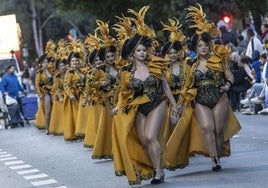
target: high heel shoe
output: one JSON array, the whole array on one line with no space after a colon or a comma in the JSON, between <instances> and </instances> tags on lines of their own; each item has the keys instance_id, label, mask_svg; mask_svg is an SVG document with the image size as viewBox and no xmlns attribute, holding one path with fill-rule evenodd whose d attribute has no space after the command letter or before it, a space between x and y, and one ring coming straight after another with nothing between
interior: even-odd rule
<instances>
[{"instance_id":1,"label":"high heel shoe","mask_svg":"<svg viewBox=\"0 0 268 188\"><path fill-rule=\"evenodd\" d=\"M221 165L220 162L218 158L214 156L212 159L214 164L213 168L212 166L212 171L219 172L220 172L222 168L221 169Z\"/></svg>"},{"instance_id":2,"label":"high heel shoe","mask_svg":"<svg viewBox=\"0 0 268 188\"><path fill-rule=\"evenodd\" d=\"M159 184L164 183L164 179L165 175L162 169L158 169L160 170L156 170L154 173L155 177L151 180L151 184Z\"/></svg>"}]
</instances>

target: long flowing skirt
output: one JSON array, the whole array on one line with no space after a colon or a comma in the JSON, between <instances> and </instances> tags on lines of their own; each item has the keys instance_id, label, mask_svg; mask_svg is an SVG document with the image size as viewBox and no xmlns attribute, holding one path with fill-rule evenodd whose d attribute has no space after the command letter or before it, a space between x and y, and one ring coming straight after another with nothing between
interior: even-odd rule
<instances>
[{"instance_id":1,"label":"long flowing skirt","mask_svg":"<svg viewBox=\"0 0 268 188\"><path fill-rule=\"evenodd\" d=\"M50 121L49 132L54 135L63 135L64 127L64 121L65 121L64 117L63 108L63 103L58 101L59 100L54 100L53 103L53 105L51 113L51 117Z\"/></svg>"}]
</instances>

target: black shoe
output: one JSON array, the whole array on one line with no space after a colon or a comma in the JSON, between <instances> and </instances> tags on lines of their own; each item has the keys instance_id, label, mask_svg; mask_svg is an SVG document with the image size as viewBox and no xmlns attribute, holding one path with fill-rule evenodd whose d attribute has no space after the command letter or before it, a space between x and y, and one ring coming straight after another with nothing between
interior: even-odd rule
<instances>
[{"instance_id":1,"label":"black shoe","mask_svg":"<svg viewBox=\"0 0 268 188\"><path fill-rule=\"evenodd\" d=\"M222 168L221 169L221 165L218 164L212 168L212 171L216 172L220 172Z\"/></svg>"},{"instance_id":2,"label":"black shoe","mask_svg":"<svg viewBox=\"0 0 268 188\"><path fill-rule=\"evenodd\" d=\"M160 177L161 178L155 177L151 180L151 184L159 184L164 183L164 179L165 175L163 171L162 174L161 173ZM156 172L153 173L156 175Z\"/></svg>"},{"instance_id":3,"label":"black shoe","mask_svg":"<svg viewBox=\"0 0 268 188\"><path fill-rule=\"evenodd\" d=\"M212 159L215 166L212 167L212 171L216 172L220 172L222 168L221 169L220 160L219 161L218 157L214 156Z\"/></svg>"},{"instance_id":4,"label":"black shoe","mask_svg":"<svg viewBox=\"0 0 268 188\"><path fill-rule=\"evenodd\" d=\"M24 127L24 122L22 122L20 123L21 127Z\"/></svg>"}]
</instances>

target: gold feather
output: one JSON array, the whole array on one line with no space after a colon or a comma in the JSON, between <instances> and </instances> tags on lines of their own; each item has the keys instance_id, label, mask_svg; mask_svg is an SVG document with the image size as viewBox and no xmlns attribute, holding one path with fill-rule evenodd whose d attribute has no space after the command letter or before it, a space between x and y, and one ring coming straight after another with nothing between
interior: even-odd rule
<instances>
[{"instance_id":1,"label":"gold feather","mask_svg":"<svg viewBox=\"0 0 268 188\"><path fill-rule=\"evenodd\" d=\"M116 44L114 43L116 42L114 38L109 35L109 24L104 22L100 20L96 20L96 24L99 26L95 29L95 33L99 32L100 36L99 34L98 36L100 39L102 43L102 47L108 47Z\"/></svg>"},{"instance_id":2,"label":"gold feather","mask_svg":"<svg viewBox=\"0 0 268 188\"><path fill-rule=\"evenodd\" d=\"M170 24L171 25L167 25L162 22L161 23L163 27L162 31L163 30L165 30L170 32L170 35L169 40L172 42L178 41L182 43L184 43L186 39L185 35L183 33L180 29L182 26L176 18L172 18L174 19L168 19L168 20Z\"/></svg>"},{"instance_id":3,"label":"gold feather","mask_svg":"<svg viewBox=\"0 0 268 188\"><path fill-rule=\"evenodd\" d=\"M122 43L127 39L133 37L135 35L136 31L132 26L131 20L127 17L126 18L123 14L122 17L116 16L115 17L119 19L118 23L114 24L113 30L114 29L116 31L117 35L117 39L118 39L120 43Z\"/></svg>"},{"instance_id":4,"label":"gold feather","mask_svg":"<svg viewBox=\"0 0 268 188\"><path fill-rule=\"evenodd\" d=\"M84 42L85 47L88 48L88 49L91 53L94 49L100 49L101 45L100 41L100 37L99 39L96 33L94 34L96 35L88 34Z\"/></svg>"},{"instance_id":5,"label":"gold feather","mask_svg":"<svg viewBox=\"0 0 268 188\"><path fill-rule=\"evenodd\" d=\"M205 32L210 33L211 37L215 37L220 35L221 34L220 30L216 27L214 23L206 19L206 15L203 11L203 10L202 6L198 3L197 2L198 7L190 6L186 9L191 12L189 12L186 17L186 19L191 18L191 20L195 23L189 27L191 28L195 28L197 29L196 32L198 35Z\"/></svg>"},{"instance_id":6,"label":"gold feather","mask_svg":"<svg viewBox=\"0 0 268 188\"><path fill-rule=\"evenodd\" d=\"M144 22L144 18L146 13L149 8L149 6L144 6L137 12L131 9L128 9L128 12L134 15L137 18L133 18L131 16L129 19L135 23L137 31L140 35L147 36L151 38L155 38L155 33L153 29L148 27Z\"/></svg>"}]
</instances>

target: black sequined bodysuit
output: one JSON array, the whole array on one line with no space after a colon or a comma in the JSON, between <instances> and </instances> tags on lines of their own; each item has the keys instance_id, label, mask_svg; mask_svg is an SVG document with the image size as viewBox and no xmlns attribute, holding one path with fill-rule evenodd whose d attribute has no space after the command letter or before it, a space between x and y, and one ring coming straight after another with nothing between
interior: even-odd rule
<instances>
[{"instance_id":1,"label":"black sequined bodysuit","mask_svg":"<svg viewBox=\"0 0 268 188\"><path fill-rule=\"evenodd\" d=\"M222 81L223 76L221 72L221 75L216 75L216 72L211 69L209 69L204 73L201 71L196 69L194 73L195 75L195 82L194 87L198 88L197 89L197 95L195 100L197 104L198 103L208 107L212 109L216 105L223 94L221 91L221 87L223 84L223 79Z\"/></svg>"},{"instance_id":2,"label":"black sequined bodysuit","mask_svg":"<svg viewBox=\"0 0 268 188\"><path fill-rule=\"evenodd\" d=\"M134 95L134 97L140 96L144 94L148 96L151 101L147 103L139 105L138 110L140 112L144 115L146 116L162 102L164 101L164 96L161 85L161 81L160 83L157 78L152 75L149 75L144 81L137 78L133 78L133 88L135 92Z\"/></svg>"},{"instance_id":3,"label":"black sequined bodysuit","mask_svg":"<svg viewBox=\"0 0 268 188\"><path fill-rule=\"evenodd\" d=\"M175 99L175 101L178 101L179 97L179 94L174 94L174 91L179 90L181 90L182 85L181 82L181 77L180 75L176 75L172 73L171 75L172 83L170 84L170 88L173 93L173 95Z\"/></svg>"}]
</instances>

